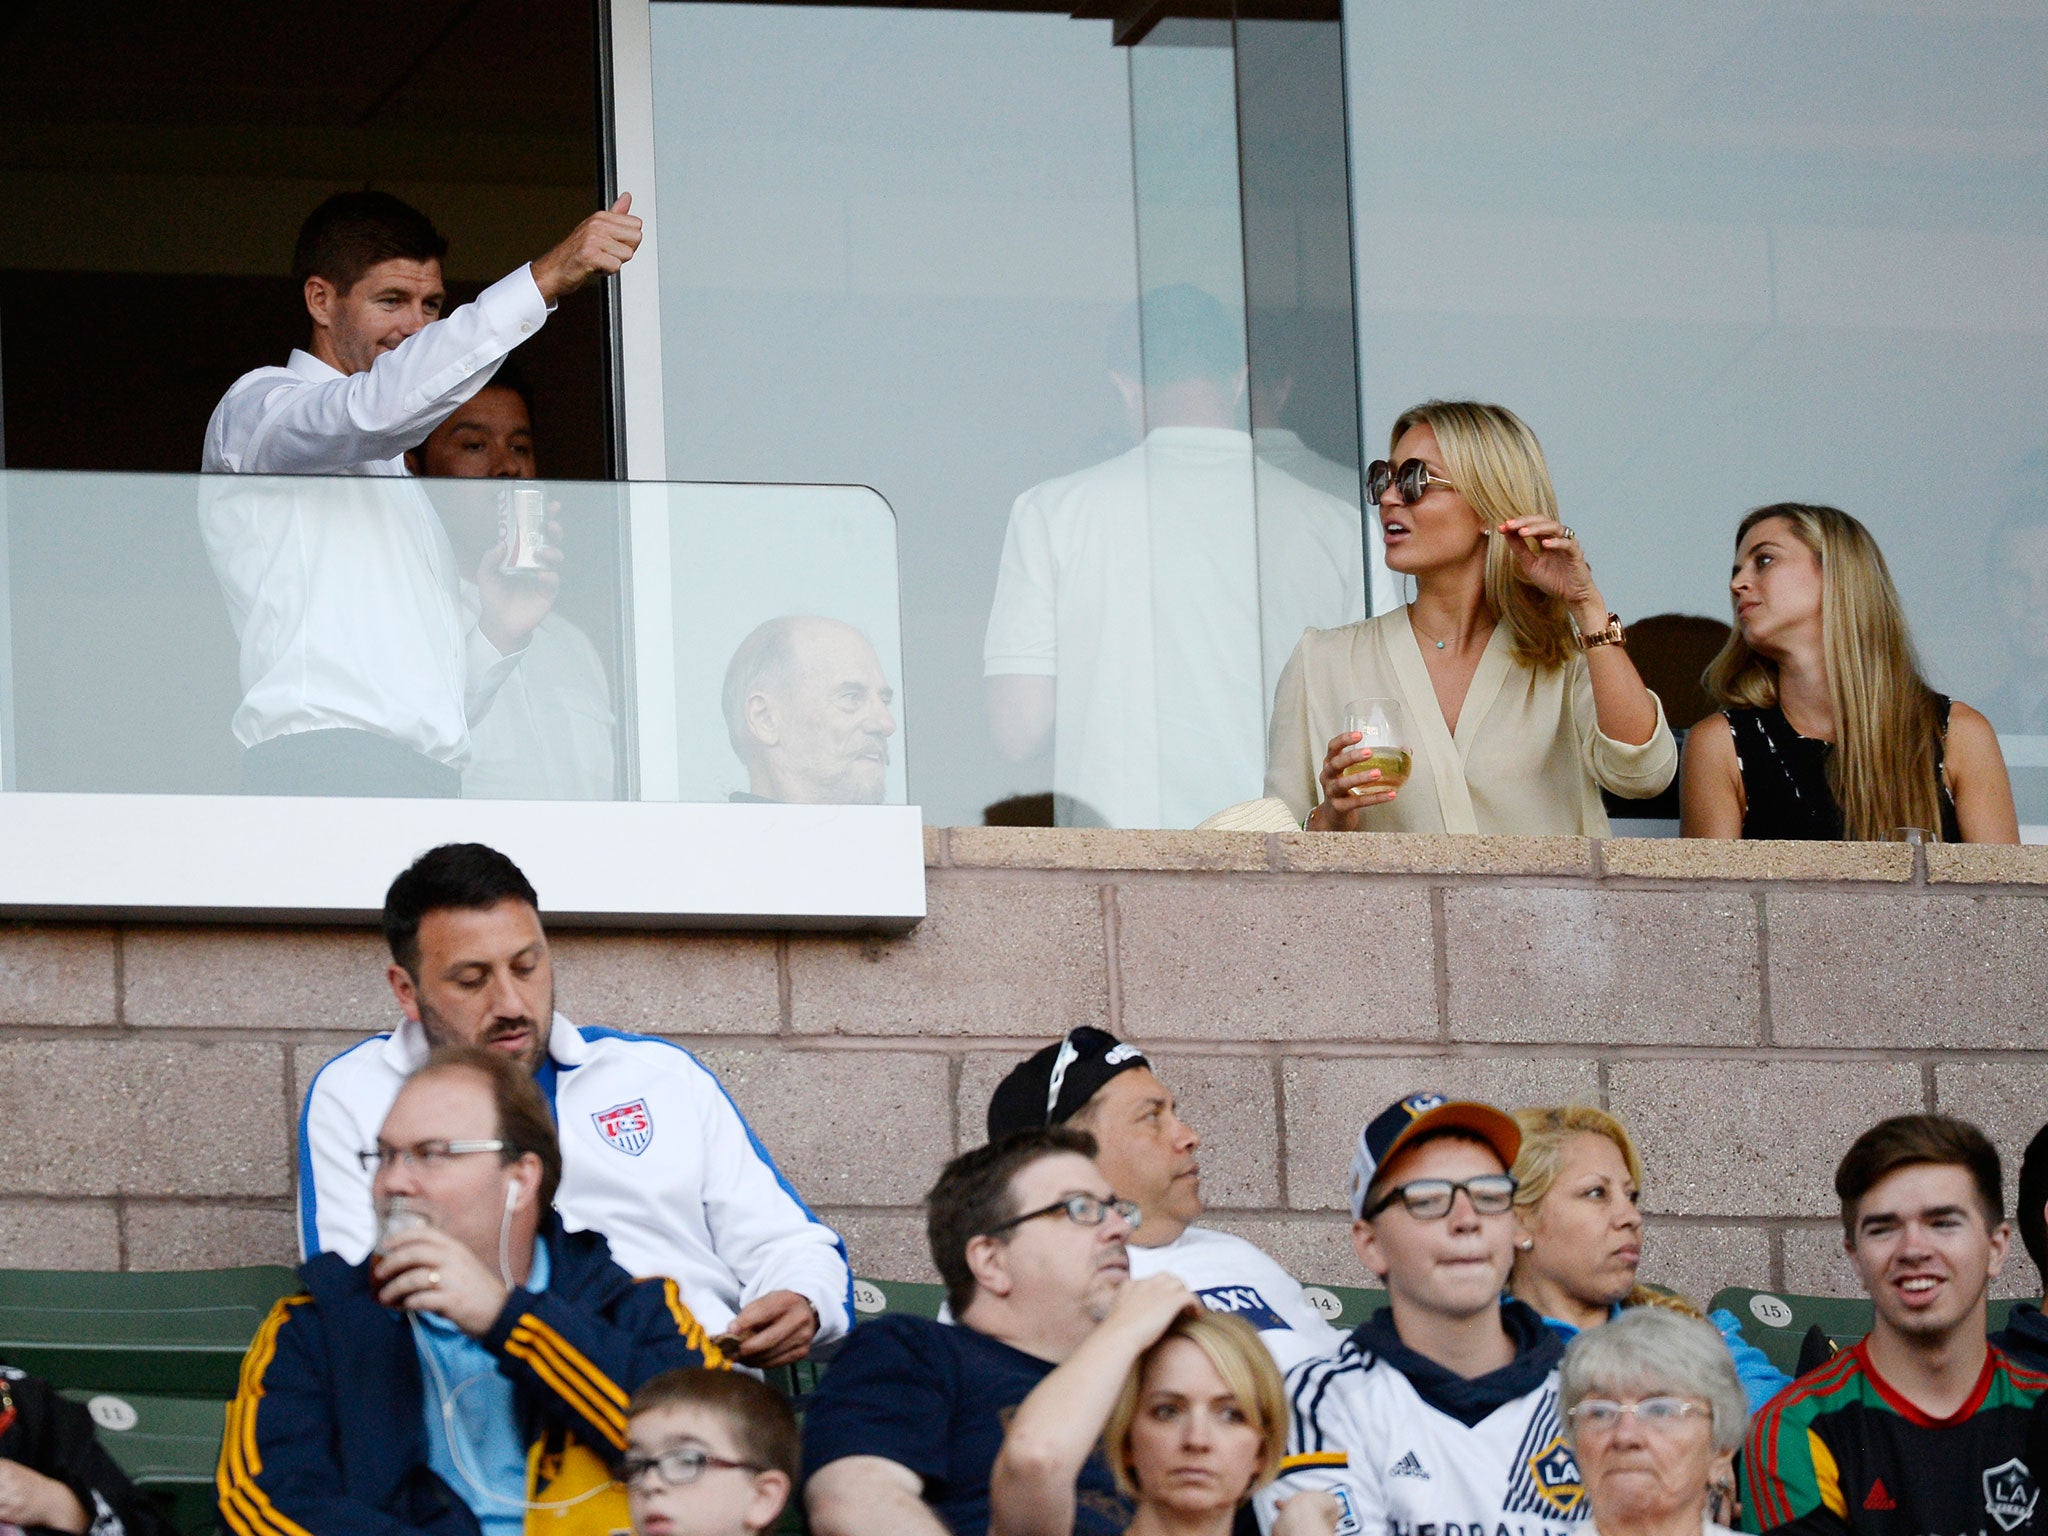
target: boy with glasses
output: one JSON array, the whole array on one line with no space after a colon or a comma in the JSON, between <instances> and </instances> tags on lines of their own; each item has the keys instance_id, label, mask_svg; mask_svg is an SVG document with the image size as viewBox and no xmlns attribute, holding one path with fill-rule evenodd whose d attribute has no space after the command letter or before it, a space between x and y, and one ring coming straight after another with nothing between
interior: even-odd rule
<instances>
[{"instance_id":1,"label":"boy with glasses","mask_svg":"<svg viewBox=\"0 0 2048 1536\"><path fill-rule=\"evenodd\" d=\"M798 1429L790 1408L777 1393L751 1377L738 1372L680 1369L655 1377L634 1394L628 1406L628 1441L616 1475L627 1491L634 1536L755 1536L777 1524L800 1472Z\"/></svg>"},{"instance_id":2,"label":"boy with glasses","mask_svg":"<svg viewBox=\"0 0 2048 1536\"><path fill-rule=\"evenodd\" d=\"M1354 1246L1365 1269L1385 1283L1391 1303L1355 1331L1333 1356L1302 1362L1287 1374L1293 1424L1280 1477L1256 1501L1262 1527L1271 1531L1279 1505L1303 1490L1327 1489L1341 1504L1336 1536L1377 1536L1460 1527L1515 1536L1562 1536L1585 1517L1584 1490L1558 1408L1558 1370L1564 1346L1530 1306L1502 1294L1512 1261L1514 1180L1509 1174L1521 1141L1513 1119L1493 1107L1422 1092L1397 1101L1363 1128L1352 1160L1350 1197Z\"/></svg>"},{"instance_id":3,"label":"boy with glasses","mask_svg":"<svg viewBox=\"0 0 2048 1536\"><path fill-rule=\"evenodd\" d=\"M1130 1271L1124 1245L1138 1218L1137 1209L1117 1196L1092 1158L1097 1144L1086 1133L1062 1127L1021 1133L967 1153L948 1164L926 1199L928 1237L956 1325L891 1314L864 1323L852 1332L807 1408L803 1436L806 1506L813 1536L983 1536L989 1525L989 1478L1012 1411L1107 1315ZM1089 1459L1078 1482L1074 1536L1117 1536L1132 1516L1099 1455Z\"/></svg>"}]
</instances>

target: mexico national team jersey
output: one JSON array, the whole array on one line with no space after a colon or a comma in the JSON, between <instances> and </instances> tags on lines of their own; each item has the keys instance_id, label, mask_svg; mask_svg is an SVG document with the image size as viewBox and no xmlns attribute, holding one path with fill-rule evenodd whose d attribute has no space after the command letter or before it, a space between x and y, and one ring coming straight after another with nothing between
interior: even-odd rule
<instances>
[{"instance_id":1,"label":"mexico national team jersey","mask_svg":"<svg viewBox=\"0 0 2048 1536\"><path fill-rule=\"evenodd\" d=\"M2016 1366L1994 1346L1976 1388L1961 1409L1943 1421L1928 1417L1878 1377L1861 1343L1796 1380L1754 1416L1742 1461L1744 1522L1747 1530L1810 1536L2048 1536L2048 1520L2039 1509L2038 1451L2028 1444L2036 1424L2035 1404L2048 1392L2048 1377Z\"/></svg>"},{"instance_id":2,"label":"mexico national team jersey","mask_svg":"<svg viewBox=\"0 0 2048 1536\"><path fill-rule=\"evenodd\" d=\"M1502 1319L1518 1348L1515 1360L1498 1371L1467 1381L1402 1345L1385 1310L1359 1328L1333 1356L1305 1361L1287 1374L1292 1424L1280 1478L1257 1498L1261 1528L1271 1530L1279 1501L1307 1489L1328 1489L1344 1507L1337 1536L1570 1536L1588 1513L1578 1466L1565 1439L1559 1408L1557 1370L1564 1347L1535 1311L1516 1300L1502 1303Z\"/></svg>"}]
</instances>

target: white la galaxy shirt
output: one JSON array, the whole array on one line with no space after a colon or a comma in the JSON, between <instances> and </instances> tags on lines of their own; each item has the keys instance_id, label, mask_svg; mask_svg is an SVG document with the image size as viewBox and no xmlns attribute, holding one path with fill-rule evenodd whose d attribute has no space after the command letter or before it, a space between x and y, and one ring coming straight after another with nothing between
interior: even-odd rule
<instances>
[{"instance_id":1,"label":"white la galaxy shirt","mask_svg":"<svg viewBox=\"0 0 2048 1536\"><path fill-rule=\"evenodd\" d=\"M1345 1339L1305 1297L1303 1287L1267 1254L1244 1238L1191 1225L1173 1242L1153 1247L1128 1246L1131 1279L1139 1279L1161 1272L1175 1274L1210 1310L1236 1314L1256 1328L1283 1373L1302 1360L1333 1353Z\"/></svg>"},{"instance_id":2,"label":"white la galaxy shirt","mask_svg":"<svg viewBox=\"0 0 2048 1536\"><path fill-rule=\"evenodd\" d=\"M1514 1362L1486 1376L1468 1381L1404 1347L1384 1310L1346 1339L1334 1355L1298 1364L1286 1377L1292 1422L1280 1477L1256 1498L1261 1530L1271 1530L1280 1502L1305 1489L1328 1489L1343 1505L1337 1536L1573 1536L1589 1513L1578 1465L1565 1438L1558 1396L1558 1366L1563 1346L1532 1309L1507 1300L1502 1317L1519 1348Z\"/></svg>"}]
</instances>

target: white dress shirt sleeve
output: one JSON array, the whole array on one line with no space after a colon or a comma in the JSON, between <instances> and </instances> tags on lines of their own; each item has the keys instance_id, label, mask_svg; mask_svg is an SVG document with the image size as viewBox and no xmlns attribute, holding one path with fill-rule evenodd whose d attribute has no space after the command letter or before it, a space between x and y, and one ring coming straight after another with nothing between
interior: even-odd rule
<instances>
[{"instance_id":1,"label":"white dress shirt sleeve","mask_svg":"<svg viewBox=\"0 0 2048 1536\"><path fill-rule=\"evenodd\" d=\"M794 1291L811 1303L820 1323L814 1346L842 1337L851 1325L851 1273L839 1235L812 1215L776 1168L716 1079L699 1125L704 1213L714 1252L739 1280L741 1307L777 1290Z\"/></svg>"},{"instance_id":2,"label":"white dress shirt sleeve","mask_svg":"<svg viewBox=\"0 0 2048 1536\"><path fill-rule=\"evenodd\" d=\"M223 418L217 443L210 438L207 469L246 473L307 474L340 473L360 464L391 460L418 444L456 407L485 385L507 353L538 330L550 313L528 265L493 284L473 302L428 325L376 360L368 371L321 381L264 377L233 393L222 403Z\"/></svg>"}]
</instances>

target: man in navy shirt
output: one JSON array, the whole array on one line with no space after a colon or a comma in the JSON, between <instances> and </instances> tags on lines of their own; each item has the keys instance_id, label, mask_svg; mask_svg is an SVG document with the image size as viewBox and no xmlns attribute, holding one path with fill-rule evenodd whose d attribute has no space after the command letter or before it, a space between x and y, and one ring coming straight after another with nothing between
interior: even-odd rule
<instances>
[{"instance_id":1,"label":"man in navy shirt","mask_svg":"<svg viewBox=\"0 0 2048 1536\"><path fill-rule=\"evenodd\" d=\"M813 1536L984 1536L989 1522L989 1476L1011 1412L1101 1322L1130 1270L1124 1246L1139 1213L1115 1194L1094 1162L1095 1142L1086 1132L1060 1127L1015 1134L948 1163L926 1200L929 1241L957 1325L885 1315L854 1329L806 1411L804 1430L805 1499ZM1087 1464L1078 1483L1075 1536L1117 1536L1132 1514L1099 1456Z\"/></svg>"}]
</instances>

